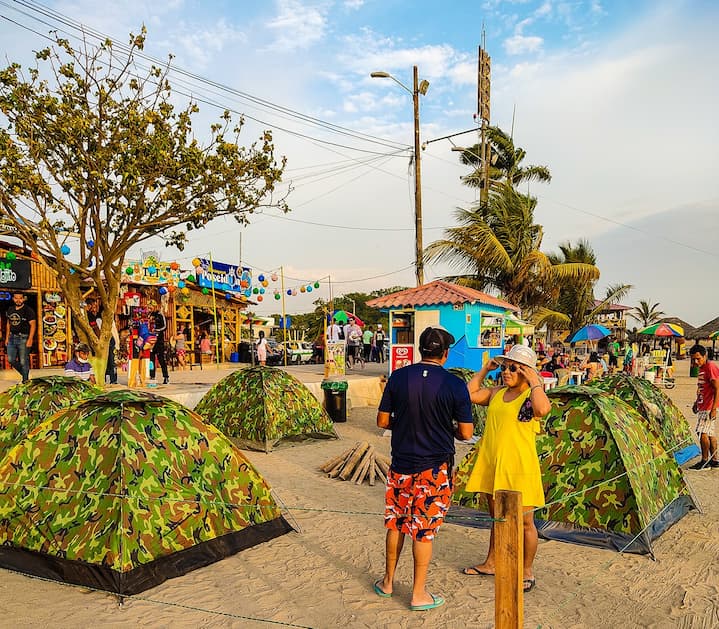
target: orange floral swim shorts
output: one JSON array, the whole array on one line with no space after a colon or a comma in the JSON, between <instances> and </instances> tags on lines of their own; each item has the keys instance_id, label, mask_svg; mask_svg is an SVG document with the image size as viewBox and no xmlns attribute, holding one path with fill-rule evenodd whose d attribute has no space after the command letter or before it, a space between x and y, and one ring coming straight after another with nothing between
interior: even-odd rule
<instances>
[{"instance_id":1,"label":"orange floral swim shorts","mask_svg":"<svg viewBox=\"0 0 719 629\"><path fill-rule=\"evenodd\" d=\"M399 474L390 469L388 474L385 498L386 503L385 514L385 527L411 536L413 540L429 542L433 540L449 508L452 490L448 469L448 465L445 463L437 467L431 468L415 474Z\"/></svg>"}]
</instances>

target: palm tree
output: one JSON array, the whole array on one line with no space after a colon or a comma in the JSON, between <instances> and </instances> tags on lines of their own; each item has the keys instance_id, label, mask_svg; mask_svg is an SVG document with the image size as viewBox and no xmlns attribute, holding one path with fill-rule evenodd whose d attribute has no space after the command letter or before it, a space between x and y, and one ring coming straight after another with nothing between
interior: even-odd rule
<instances>
[{"instance_id":1,"label":"palm tree","mask_svg":"<svg viewBox=\"0 0 719 629\"><path fill-rule=\"evenodd\" d=\"M518 193L509 183L504 182L491 189L487 205L478 204L469 209L458 209L455 213L459 226L446 229L444 238L430 244L424 252L428 261L444 262L457 269L461 273L444 279L483 290L494 289L511 303L520 307L526 316L556 298L556 288L566 282L582 279L597 280L600 271L594 265L582 263L554 264L540 250L543 234L542 226L534 223L535 198Z\"/></svg>"},{"instance_id":2,"label":"palm tree","mask_svg":"<svg viewBox=\"0 0 719 629\"><path fill-rule=\"evenodd\" d=\"M521 183L527 181L534 181L547 182L551 181L551 175L548 167L534 165L520 166L526 155L526 151L519 147L515 147L512 137L508 135L498 127L488 127L486 132L488 147L490 154L488 173L490 182L506 181L513 187L517 187ZM474 171L462 179L465 184L471 187L480 188L484 187L482 164L481 166L482 144L478 143L461 153L460 161L464 164L474 167Z\"/></svg>"},{"instance_id":3,"label":"palm tree","mask_svg":"<svg viewBox=\"0 0 719 629\"><path fill-rule=\"evenodd\" d=\"M633 286L626 284L618 284L608 287L602 300L598 304L593 291L598 277L592 278L578 278L563 283L556 292L558 296L551 308L543 308L535 313L533 321L537 326L546 325L550 328L576 330L589 323L596 321L598 315L610 305L626 296ZM559 244L560 253L548 254L552 264L584 264L596 266L596 256L589 242L583 239L574 244L567 242Z\"/></svg>"},{"instance_id":4,"label":"palm tree","mask_svg":"<svg viewBox=\"0 0 719 629\"><path fill-rule=\"evenodd\" d=\"M632 310L630 314L636 319L642 322L642 329L659 321L665 313L659 310L659 303L657 303L650 305L650 301L640 300L639 305Z\"/></svg>"}]
</instances>

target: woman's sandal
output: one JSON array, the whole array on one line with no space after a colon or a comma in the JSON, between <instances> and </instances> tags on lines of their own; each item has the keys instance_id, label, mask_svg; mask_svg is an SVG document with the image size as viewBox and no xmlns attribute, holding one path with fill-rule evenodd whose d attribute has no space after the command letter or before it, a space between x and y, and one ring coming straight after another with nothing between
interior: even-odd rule
<instances>
[{"instance_id":1,"label":"woman's sandal","mask_svg":"<svg viewBox=\"0 0 719 629\"><path fill-rule=\"evenodd\" d=\"M479 576L494 577L495 575L494 573L490 573L479 570L476 566L473 566L462 569L462 574L470 576Z\"/></svg>"},{"instance_id":2,"label":"woman's sandal","mask_svg":"<svg viewBox=\"0 0 719 629\"><path fill-rule=\"evenodd\" d=\"M527 578L523 580L523 592L526 593L530 592L535 587L536 583L536 579L533 577L531 578Z\"/></svg>"}]
</instances>

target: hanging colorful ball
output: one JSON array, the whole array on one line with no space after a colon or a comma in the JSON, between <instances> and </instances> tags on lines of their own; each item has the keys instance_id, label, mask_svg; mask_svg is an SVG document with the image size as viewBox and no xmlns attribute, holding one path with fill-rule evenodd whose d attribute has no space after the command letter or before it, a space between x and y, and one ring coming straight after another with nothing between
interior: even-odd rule
<instances>
[{"instance_id":1,"label":"hanging colorful ball","mask_svg":"<svg viewBox=\"0 0 719 629\"><path fill-rule=\"evenodd\" d=\"M198 258L194 258L192 261L192 266L195 267L201 266L201 262Z\"/></svg>"},{"instance_id":2,"label":"hanging colorful ball","mask_svg":"<svg viewBox=\"0 0 719 629\"><path fill-rule=\"evenodd\" d=\"M158 291L160 295L164 295L168 293L168 291L166 287L160 287Z\"/></svg>"},{"instance_id":3,"label":"hanging colorful ball","mask_svg":"<svg viewBox=\"0 0 719 629\"><path fill-rule=\"evenodd\" d=\"M297 291L296 289L292 289L292 296L296 296L297 295Z\"/></svg>"},{"instance_id":4,"label":"hanging colorful ball","mask_svg":"<svg viewBox=\"0 0 719 629\"><path fill-rule=\"evenodd\" d=\"M289 289L288 288L286 292L288 296L291 296L292 295L292 291L293 290Z\"/></svg>"},{"instance_id":5,"label":"hanging colorful ball","mask_svg":"<svg viewBox=\"0 0 719 629\"><path fill-rule=\"evenodd\" d=\"M192 283L196 283L196 279L194 275L188 275L186 279L188 281Z\"/></svg>"},{"instance_id":6,"label":"hanging colorful ball","mask_svg":"<svg viewBox=\"0 0 719 629\"><path fill-rule=\"evenodd\" d=\"M271 280L274 282L276 282L278 278L278 275L275 273L274 272L271 276Z\"/></svg>"},{"instance_id":7,"label":"hanging colorful ball","mask_svg":"<svg viewBox=\"0 0 719 629\"><path fill-rule=\"evenodd\" d=\"M260 292L259 288L255 287L252 289L252 293L256 295Z\"/></svg>"},{"instance_id":8,"label":"hanging colorful ball","mask_svg":"<svg viewBox=\"0 0 719 629\"><path fill-rule=\"evenodd\" d=\"M225 293L225 299L227 300L231 300L232 298L232 294L230 293Z\"/></svg>"},{"instance_id":9,"label":"hanging colorful ball","mask_svg":"<svg viewBox=\"0 0 719 629\"><path fill-rule=\"evenodd\" d=\"M17 256L16 255L14 252L7 252L5 256L6 259L10 261L15 260Z\"/></svg>"},{"instance_id":10,"label":"hanging colorful ball","mask_svg":"<svg viewBox=\"0 0 719 629\"><path fill-rule=\"evenodd\" d=\"M264 294L266 292L264 287L259 289L260 294Z\"/></svg>"},{"instance_id":11,"label":"hanging colorful ball","mask_svg":"<svg viewBox=\"0 0 719 629\"><path fill-rule=\"evenodd\" d=\"M168 290L171 294L172 293L176 290L176 286L172 284L169 284L168 286Z\"/></svg>"},{"instance_id":12,"label":"hanging colorful ball","mask_svg":"<svg viewBox=\"0 0 719 629\"><path fill-rule=\"evenodd\" d=\"M62 245L61 249L61 253L64 255L68 255L71 251L70 247L67 245Z\"/></svg>"},{"instance_id":13,"label":"hanging colorful ball","mask_svg":"<svg viewBox=\"0 0 719 629\"><path fill-rule=\"evenodd\" d=\"M75 274L75 270L74 268L70 268L69 271L70 274Z\"/></svg>"},{"instance_id":14,"label":"hanging colorful ball","mask_svg":"<svg viewBox=\"0 0 719 629\"><path fill-rule=\"evenodd\" d=\"M261 273L258 277L258 279L260 282L264 282L265 280L265 276L262 274Z\"/></svg>"},{"instance_id":15,"label":"hanging colorful ball","mask_svg":"<svg viewBox=\"0 0 719 629\"><path fill-rule=\"evenodd\" d=\"M306 288L304 285L300 287L300 292L304 293L306 292Z\"/></svg>"},{"instance_id":16,"label":"hanging colorful ball","mask_svg":"<svg viewBox=\"0 0 719 629\"><path fill-rule=\"evenodd\" d=\"M171 262L169 266L170 266L170 269L174 270L178 270L180 267L179 263L175 262Z\"/></svg>"},{"instance_id":17,"label":"hanging colorful ball","mask_svg":"<svg viewBox=\"0 0 719 629\"><path fill-rule=\"evenodd\" d=\"M274 296L275 299L278 300L282 297L281 296L279 293L275 293Z\"/></svg>"},{"instance_id":18,"label":"hanging colorful ball","mask_svg":"<svg viewBox=\"0 0 719 629\"><path fill-rule=\"evenodd\" d=\"M316 288L316 289L320 287L320 283L319 282L315 282L314 284L314 288Z\"/></svg>"},{"instance_id":19,"label":"hanging colorful ball","mask_svg":"<svg viewBox=\"0 0 719 629\"><path fill-rule=\"evenodd\" d=\"M205 287L206 288L202 288L202 294L205 295L209 294L209 289Z\"/></svg>"},{"instance_id":20,"label":"hanging colorful ball","mask_svg":"<svg viewBox=\"0 0 719 629\"><path fill-rule=\"evenodd\" d=\"M181 290L181 293L184 295L188 295L189 293L189 288L185 287L184 286Z\"/></svg>"},{"instance_id":21,"label":"hanging colorful ball","mask_svg":"<svg viewBox=\"0 0 719 629\"><path fill-rule=\"evenodd\" d=\"M129 275L133 275L134 271L132 267L127 267L125 270L126 274Z\"/></svg>"},{"instance_id":22,"label":"hanging colorful ball","mask_svg":"<svg viewBox=\"0 0 719 629\"><path fill-rule=\"evenodd\" d=\"M89 248L93 248L94 246L94 242L93 240L89 240L87 241L87 245Z\"/></svg>"},{"instance_id":23,"label":"hanging colorful ball","mask_svg":"<svg viewBox=\"0 0 719 629\"><path fill-rule=\"evenodd\" d=\"M261 281L262 286L267 287L268 285L268 281L266 279Z\"/></svg>"},{"instance_id":24,"label":"hanging colorful ball","mask_svg":"<svg viewBox=\"0 0 719 629\"><path fill-rule=\"evenodd\" d=\"M263 297L264 296L260 295L257 298L258 303L263 301Z\"/></svg>"},{"instance_id":25,"label":"hanging colorful ball","mask_svg":"<svg viewBox=\"0 0 719 629\"><path fill-rule=\"evenodd\" d=\"M185 286L185 282L180 280L177 284L178 288L183 289Z\"/></svg>"},{"instance_id":26,"label":"hanging colorful ball","mask_svg":"<svg viewBox=\"0 0 719 629\"><path fill-rule=\"evenodd\" d=\"M313 289L312 286L307 286L307 292L312 292Z\"/></svg>"}]
</instances>

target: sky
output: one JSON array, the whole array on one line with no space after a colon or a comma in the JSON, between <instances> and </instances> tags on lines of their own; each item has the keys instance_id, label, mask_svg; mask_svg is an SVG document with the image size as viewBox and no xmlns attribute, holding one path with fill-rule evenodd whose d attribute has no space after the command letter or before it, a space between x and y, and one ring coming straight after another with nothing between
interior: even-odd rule
<instances>
[{"instance_id":1,"label":"sky","mask_svg":"<svg viewBox=\"0 0 719 629\"><path fill-rule=\"evenodd\" d=\"M430 85L420 102L422 208L424 245L442 237L444 229L454 224L453 211L476 202L476 192L460 183L467 170L451 147L476 144L477 48L483 37L492 61L491 123L513 134L514 142L528 152L524 163L549 166L552 183L528 185L538 200L535 218L544 228L543 251L556 252L560 243L587 239L595 250L602 275L595 291L600 297L606 286L624 282L634 287L623 303L632 307L644 299L698 327L719 315L716 280L719 252L719 128L715 120L719 83L715 78L719 44L715 33L719 4L711 1L646 0L483 0L443 2L400 0L169 0L164 2L67 0L38 3L3 0L0 4L0 50L5 60L28 64L49 30L57 29L77 43L76 23L123 43L144 24L148 30L147 53L161 60L173 53L173 67L192 74L173 73L170 77L179 100L192 96L202 109L193 126L200 141L225 107L247 120L240 142L249 146L265 128L273 130L277 155L287 156L288 215L265 209L242 228L231 218L217 219L201 231L191 232L185 252L168 249L157 239L138 244L132 255L154 251L189 268L191 258L212 255L215 261L252 267L254 275L279 273L298 295L284 298L287 313L313 310L312 299L414 284L413 99L399 83L411 87L413 65ZM279 312L282 304L270 295L253 310L260 315ZM425 282L442 277L452 270L435 264L425 267ZM387 71L399 82L369 77L372 71ZM299 289L318 281L321 286L308 295Z\"/></svg>"}]
</instances>

